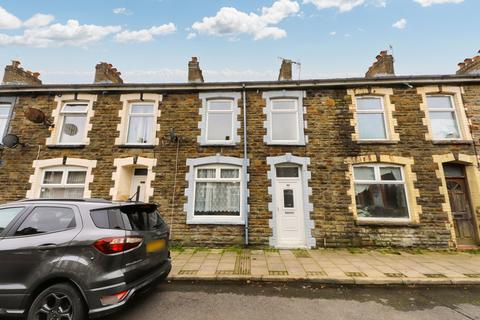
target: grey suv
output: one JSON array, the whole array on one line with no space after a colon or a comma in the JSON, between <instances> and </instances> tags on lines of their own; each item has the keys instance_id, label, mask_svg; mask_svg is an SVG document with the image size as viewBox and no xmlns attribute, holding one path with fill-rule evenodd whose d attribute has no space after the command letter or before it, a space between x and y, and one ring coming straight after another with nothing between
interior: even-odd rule
<instances>
[{"instance_id":1,"label":"grey suv","mask_svg":"<svg viewBox=\"0 0 480 320\"><path fill-rule=\"evenodd\" d=\"M137 292L166 277L172 268L168 246L169 229L157 210L157 205L140 203L114 203L102 200L24 200L0 206L0 318L10 315L42 320L80 320L104 315L113 312L123 305Z\"/></svg>"}]
</instances>

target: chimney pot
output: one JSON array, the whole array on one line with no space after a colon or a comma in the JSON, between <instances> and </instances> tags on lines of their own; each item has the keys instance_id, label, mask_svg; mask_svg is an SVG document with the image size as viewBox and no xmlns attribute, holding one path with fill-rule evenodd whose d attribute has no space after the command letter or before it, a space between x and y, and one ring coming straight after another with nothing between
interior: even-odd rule
<instances>
[{"instance_id":1,"label":"chimney pot","mask_svg":"<svg viewBox=\"0 0 480 320\"><path fill-rule=\"evenodd\" d=\"M468 58L464 59L464 61L459 63L458 65L459 69L457 70L456 74L461 75L467 75L471 74L480 75L480 55L477 55L472 58Z\"/></svg>"},{"instance_id":2,"label":"chimney pot","mask_svg":"<svg viewBox=\"0 0 480 320\"><path fill-rule=\"evenodd\" d=\"M202 83L204 82L203 73L200 67L197 57L192 57L188 64L188 82L191 83Z\"/></svg>"},{"instance_id":3,"label":"chimney pot","mask_svg":"<svg viewBox=\"0 0 480 320\"><path fill-rule=\"evenodd\" d=\"M116 68L113 68L113 65L109 63L105 62L101 62L96 65L94 84L95 83L108 83L123 84L123 79L119 76L121 75Z\"/></svg>"},{"instance_id":4,"label":"chimney pot","mask_svg":"<svg viewBox=\"0 0 480 320\"><path fill-rule=\"evenodd\" d=\"M12 60L10 65L6 65L2 84L30 85L41 85L42 81L39 79L40 73L37 72L27 71L20 67L21 62L17 60Z\"/></svg>"},{"instance_id":5,"label":"chimney pot","mask_svg":"<svg viewBox=\"0 0 480 320\"><path fill-rule=\"evenodd\" d=\"M387 76L395 76L394 67L394 59L392 55L388 54L388 51L384 50L380 52L380 54L376 56L376 60L368 70L365 76L368 78Z\"/></svg>"}]
</instances>

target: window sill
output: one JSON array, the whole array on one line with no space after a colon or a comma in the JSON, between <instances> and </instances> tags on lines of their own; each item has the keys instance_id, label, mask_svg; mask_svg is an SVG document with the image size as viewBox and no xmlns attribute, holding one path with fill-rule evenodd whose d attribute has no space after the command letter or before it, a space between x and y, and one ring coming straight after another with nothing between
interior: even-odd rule
<instances>
[{"instance_id":1,"label":"window sill","mask_svg":"<svg viewBox=\"0 0 480 320\"><path fill-rule=\"evenodd\" d=\"M47 145L47 148L52 149L82 149L86 147L86 145L84 144L75 144L71 145L67 144L58 144L56 145Z\"/></svg>"},{"instance_id":2,"label":"window sill","mask_svg":"<svg viewBox=\"0 0 480 320\"><path fill-rule=\"evenodd\" d=\"M306 145L306 143L296 142L290 142L292 143L286 142L267 142L266 145L271 146L294 146L305 147Z\"/></svg>"},{"instance_id":3,"label":"window sill","mask_svg":"<svg viewBox=\"0 0 480 320\"><path fill-rule=\"evenodd\" d=\"M200 219L199 218L187 219L187 224L192 225L198 224L199 225L243 225L245 224L243 220L244 219L238 219L220 218L213 216L212 217L208 217Z\"/></svg>"},{"instance_id":4,"label":"window sill","mask_svg":"<svg viewBox=\"0 0 480 320\"><path fill-rule=\"evenodd\" d=\"M224 142L226 143L201 143L200 146L203 147L234 147L238 145L237 143L228 143Z\"/></svg>"},{"instance_id":5,"label":"window sill","mask_svg":"<svg viewBox=\"0 0 480 320\"><path fill-rule=\"evenodd\" d=\"M155 147L155 145L144 145L138 144L140 145L134 144L125 144L123 145L116 145L120 148L129 149L154 149Z\"/></svg>"},{"instance_id":6,"label":"window sill","mask_svg":"<svg viewBox=\"0 0 480 320\"><path fill-rule=\"evenodd\" d=\"M435 145L472 145L474 141L470 140L432 140L432 143Z\"/></svg>"},{"instance_id":7,"label":"window sill","mask_svg":"<svg viewBox=\"0 0 480 320\"><path fill-rule=\"evenodd\" d=\"M375 226L396 227L410 227L415 228L420 227L420 224L415 222L409 221L395 221L389 220L391 221L379 220L357 220L356 219L355 224L359 226Z\"/></svg>"},{"instance_id":8,"label":"window sill","mask_svg":"<svg viewBox=\"0 0 480 320\"><path fill-rule=\"evenodd\" d=\"M356 142L357 144L374 145L392 145L400 143L398 142L400 141L392 140L357 140Z\"/></svg>"}]
</instances>

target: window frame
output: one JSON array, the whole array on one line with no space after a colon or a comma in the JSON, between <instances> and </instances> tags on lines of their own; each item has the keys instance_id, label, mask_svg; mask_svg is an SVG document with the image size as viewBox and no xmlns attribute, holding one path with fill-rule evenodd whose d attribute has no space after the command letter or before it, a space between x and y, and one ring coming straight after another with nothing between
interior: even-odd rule
<instances>
[{"instance_id":1,"label":"window frame","mask_svg":"<svg viewBox=\"0 0 480 320\"><path fill-rule=\"evenodd\" d=\"M226 97L213 97L211 98L206 98L205 123L205 133L204 140L205 144L222 145L227 145L231 144L234 140L235 134L235 112L234 107L235 99ZM211 113L216 114L225 114L230 113L231 117L231 129L230 140L209 140L208 135L209 137L209 116ZM210 103L213 101L217 101L228 102L230 105L230 110L210 110Z\"/></svg>"},{"instance_id":2,"label":"window frame","mask_svg":"<svg viewBox=\"0 0 480 320\"><path fill-rule=\"evenodd\" d=\"M15 222L10 228L4 238L14 239L35 237L46 236L53 234L58 233L69 231L76 230L83 228L83 222L79 214L79 212L76 206L71 206L59 204L52 205L44 204L35 204L25 209ZM73 211L74 215L75 222L75 226L71 228L66 228L66 229L34 234L26 235L15 235L17 231L20 227L27 219L33 212L37 208L56 208L69 209Z\"/></svg>"},{"instance_id":3,"label":"window frame","mask_svg":"<svg viewBox=\"0 0 480 320\"><path fill-rule=\"evenodd\" d=\"M429 124L430 124L432 139L434 141L452 141L463 140L464 136L463 129L459 120L458 108L455 102L454 94L445 94L425 93L425 101ZM455 123L457 128L459 137L457 138L438 138L434 137L434 130L432 125L432 121L430 115L431 112L435 113L436 112L445 112L443 113L449 112L453 113L455 119ZM452 107L451 109L441 108L433 108L433 110L429 107L428 100L429 97L448 97L450 101Z\"/></svg>"},{"instance_id":4,"label":"window frame","mask_svg":"<svg viewBox=\"0 0 480 320\"><path fill-rule=\"evenodd\" d=\"M270 141L274 144L294 144L300 142L300 132L301 130L299 122L299 107L298 98L280 97L270 99L271 106L270 111L269 127L270 137ZM295 129L296 139L290 140L286 140L274 139L273 127L274 121L273 122L274 114L294 114L295 116L294 122L296 126ZM295 109L289 109L283 110L275 109L275 103L281 101L294 101Z\"/></svg>"},{"instance_id":5,"label":"window frame","mask_svg":"<svg viewBox=\"0 0 480 320\"><path fill-rule=\"evenodd\" d=\"M41 198L42 189L47 188L80 189L78 188L83 187L83 193L82 198L85 198L85 192L88 182L87 177L88 179L88 168L76 166L57 166L53 167L47 167L42 169L41 178L39 186L38 198L45 199L49 198ZM70 172L85 172L85 182L82 184L67 184L68 174ZM45 177L47 172L62 172L62 181L58 184L45 184Z\"/></svg>"},{"instance_id":6,"label":"window frame","mask_svg":"<svg viewBox=\"0 0 480 320\"><path fill-rule=\"evenodd\" d=\"M59 114L60 119L59 120L60 124L58 133L56 137L56 145L86 145L86 140L88 133L88 120L89 122L88 115L89 109L91 106L90 101L85 101L63 101ZM61 142L62 134L65 123L65 119L67 115L84 115L85 119L84 132L82 138L81 136L81 141L77 142ZM68 105L73 105L76 104L81 104L85 106L85 111L79 112L81 111L73 111L65 112L65 107Z\"/></svg>"},{"instance_id":7,"label":"window frame","mask_svg":"<svg viewBox=\"0 0 480 320\"><path fill-rule=\"evenodd\" d=\"M230 164L216 163L214 164L208 164L198 165L194 167L194 173L192 191L192 199L193 203L192 220L209 220L236 221L240 219L243 221L243 200L244 195L243 194L242 168L241 166ZM220 215L196 215L195 212L197 182L239 182L239 192L240 196L239 201L240 214L238 216ZM221 169L237 169L239 174L237 178L221 178ZM198 178L198 171L202 169L215 169L216 174L214 178Z\"/></svg>"},{"instance_id":8,"label":"window frame","mask_svg":"<svg viewBox=\"0 0 480 320\"><path fill-rule=\"evenodd\" d=\"M155 144L156 134L156 124L157 120L155 102L151 101L129 101L128 104L127 117L125 131L125 145L132 146L151 146ZM151 117L152 133L151 131L152 136L151 137L152 141L148 141L144 143L132 142L128 142L128 138L130 130L130 126L132 115L139 117ZM152 112L147 114L145 113L132 113L132 107L135 105L143 105L152 106Z\"/></svg>"},{"instance_id":9,"label":"window frame","mask_svg":"<svg viewBox=\"0 0 480 320\"><path fill-rule=\"evenodd\" d=\"M264 143L268 145L280 145L301 146L305 146L308 142L308 137L305 133L305 129L307 128L307 124L305 120L305 116L306 110L303 103L303 100L306 95L305 91L291 91L284 90L280 91L267 91L263 92L262 97L267 102L263 112L266 116L266 120L264 123L264 127L266 131L266 135L264 137ZM297 140L273 140L273 114L277 113L278 114L293 113L295 110L274 110L274 101L288 101L293 100L295 104L296 118L295 117L296 128L295 128Z\"/></svg>"},{"instance_id":10,"label":"window frame","mask_svg":"<svg viewBox=\"0 0 480 320\"><path fill-rule=\"evenodd\" d=\"M8 115L4 117L0 116L1 119L5 119L6 120L5 127L3 131L4 132L0 132L0 146L3 145L2 141L3 137L9 133L10 125L12 119L14 106L15 104L16 99L14 98L4 97L0 97L0 106L8 106L9 110Z\"/></svg>"},{"instance_id":11,"label":"window frame","mask_svg":"<svg viewBox=\"0 0 480 320\"><path fill-rule=\"evenodd\" d=\"M352 168L353 190L354 208L356 215L358 221L380 222L411 222L413 218L412 217L412 210L410 207L409 196L409 192L406 180L405 170L403 165L394 164L386 163L363 163L359 164L354 164ZM393 218L371 217L361 217L358 215L356 199L356 193L355 188L357 184L380 185L389 185L393 184L398 185L403 185L403 186L407 208L408 217L404 218ZM380 168L391 167L400 169L402 180L381 180ZM374 168L374 180L357 180L355 177L355 168L361 168L363 167Z\"/></svg>"},{"instance_id":12,"label":"window frame","mask_svg":"<svg viewBox=\"0 0 480 320\"><path fill-rule=\"evenodd\" d=\"M385 107L385 97L382 95L355 95L355 102L356 124L356 129L358 136L358 141L386 141L390 140L390 131L389 124L387 120L387 111ZM382 114L383 121L384 125L384 130L385 138L381 138L369 139L361 138L361 134L359 124L359 119L358 114ZM380 100L380 104L381 108L380 110L358 110L358 100L364 99L376 99Z\"/></svg>"},{"instance_id":13,"label":"window frame","mask_svg":"<svg viewBox=\"0 0 480 320\"><path fill-rule=\"evenodd\" d=\"M4 230L0 231L0 239L6 237L7 237L11 230L25 214L25 212L29 210L26 206L19 205L17 204L18 205L14 205L2 207L1 206L0 210L10 209L20 208L21 209L13 219L5 226Z\"/></svg>"}]
</instances>

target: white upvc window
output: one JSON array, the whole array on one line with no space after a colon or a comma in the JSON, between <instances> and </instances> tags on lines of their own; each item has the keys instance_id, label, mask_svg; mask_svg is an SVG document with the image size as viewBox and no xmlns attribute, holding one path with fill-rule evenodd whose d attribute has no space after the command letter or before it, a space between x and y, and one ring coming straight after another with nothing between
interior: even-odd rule
<instances>
[{"instance_id":1,"label":"white upvc window","mask_svg":"<svg viewBox=\"0 0 480 320\"><path fill-rule=\"evenodd\" d=\"M356 118L358 136L359 140L389 140L388 130L389 132L388 123L386 117L383 97L373 96L355 96L356 104Z\"/></svg>"},{"instance_id":2,"label":"white upvc window","mask_svg":"<svg viewBox=\"0 0 480 320\"><path fill-rule=\"evenodd\" d=\"M58 144L69 144L67 145L84 144L85 142L86 136L87 114L89 105L88 102L70 102L64 104L60 112L61 119L61 123L58 138Z\"/></svg>"},{"instance_id":3,"label":"white upvc window","mask_svg":"<svg viewBox=\"0 0 480 320\"><path fill-rule=\"evenodd\" d=\"M211 218L216 219L238 219L242 217L242 194L241 196L242 184L241 167L230 165L204 165L195 167L195 180L193 193L194 197L194 202L193 219L199 218L203 220Z\"/></svg>"},{"instance_id":4,"label":"white upvc window","mask_svg":"<svg viewBox=\"0 0 480 320\"><path fill-rule=\"evenodd\" d=\"M268 116L264 126L267 130L267 134L264 138L264 143L271 145L305 145L308 139L305 135L304 130L306 126L303 117L304 112L303 101L304 92L300 91L275 91L273 92L264 92L263 97L266 101L266 107L263 112Z\"/></svg>"},{"instance_id":5,"label":"white upvc window","mask_svg":"<svg viewBox=\"0 0 480 320\"><path fill-rule=\"evenodd\" d=\"M155 107L153 103L143 102L130 103L129 107L127 131L127 137L126 144L135 145L153 145L154 143L156 126L155 125L156 115L156 111Z\"/></svg>"},{"instance_id":6,"label":"white upvc window","mask_svg":"<svg viewBox=\"0 0 480 320\"><path fill-rule=\"evenodd\" d=\"M404 221L410 221L410 213L407 196L408 193L406 189L405 178L403 167L390 164L363 164L353 166L354 185L357 216L359 220Z\"/></svg>"},{"instance_id":7,"label":"white upvc window","mask_svg":"<svg viewBox=\"0 0 480 320\"><path fill-rule=\"evenodd\" d=\"M87 169L82 167L62 166L57 167L44 168L40 188L39 198L63 198L67 199L72 198L83 198L84 196L86 183Z\"/></svg>"},{"instance_id":8,"label":"white upvc window","mask_svg":"<svg viewBox=\"0 0 480 320\"><path fill-rule=\"evenodd\" d=\"M1 145L1 140L8 132L8 126L11 114L11 110L12 106L11 104L1 103L0 104L0 143Z\"/></svg>"},{"instance_id":9,"label":"white upvc window","mask_svg":"<svg viewBox=\"0 0 480 320\"><path fill-rule=\"evenodd\" d=\"M205 121L206 129L206 144L227 144L232 143L235 133L234 120L235 122L234 103L234 99L207 99L206 123Z\"/></svg>"},{"instance_id":10,"label":"white upvc window","mask_svg":"<svg viewBox=\"0 0 480 320\"><path fill-rule=\"evenodd\" d=\"M455 103L452 95L427 95L427 104L432 133L433 140L457 140L462 138L462 136L457 115Z\"/></svg>"}]
</instances>

